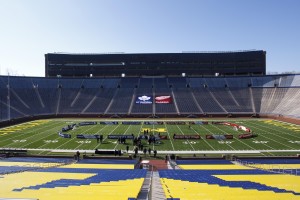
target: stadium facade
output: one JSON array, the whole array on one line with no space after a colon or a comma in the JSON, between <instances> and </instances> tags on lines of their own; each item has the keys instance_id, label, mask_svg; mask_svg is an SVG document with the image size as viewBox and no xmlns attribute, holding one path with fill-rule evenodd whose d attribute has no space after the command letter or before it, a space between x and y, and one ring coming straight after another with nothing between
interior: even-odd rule
<instances>
[{"instance_id":1,"label":"stadium facade","mask_svg":"<svg viewBox=\"0 0 300 200\"><path fill-rule=\"evenodd\" d=\"M162 53L137 53L127 54L123 53L103 54L78 54L56 53L49 53L45 55L45 77L54 77L58 76L65 77L113 77L119 77L123 75L132 77L147 76L180 76L185 75L189 77L194 76L214 76L216 73L222 76L243 75L266 75L266 52L262 50L256 50L254 51L218 52Z\"/></svg>"}]
</instances>

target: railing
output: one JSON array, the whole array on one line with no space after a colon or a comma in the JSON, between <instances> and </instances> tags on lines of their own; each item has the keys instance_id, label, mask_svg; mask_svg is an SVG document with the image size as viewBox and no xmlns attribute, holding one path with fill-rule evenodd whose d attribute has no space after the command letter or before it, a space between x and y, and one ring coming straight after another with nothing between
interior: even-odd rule
<instances>
[{"instance_id":1,"label":"railing","mask_svg":"<svg viewBox=\"0 0 300 200\"><path fill-rule=\"evenodd\" d=\"M148 194L148 199L152 200L150 199L152 199L152 192L153 178L153 170L152 168L150 176L150 180Z\"/></svg>"},{"instance_id":2,"label":"railing","mask_svg":"<svg viewBox=\"0 0 300 200\"><path fill-rule=\"evenodd\" d=\"M256 169L262 170L274 173L282 174L299 175L300 175L300 169L294 168L288 168L282 165L278 164L274 165L275 164L264 164L251 162L245 161L238 159L231 160L241 165Z\"/></svg>"},{"instance_id":3,"label":"railing","mask_svg":"<svg viewBox=\"0 0 300 200\"><path fill-rule=\"evenodd\" d=\"M26 164L22 166L18 165L12 166L13 167L25 167L28 169L22 169L14 171L6 171L0 172L0 175L4 175L16 173L20 173L28 171L34 171L42 169L54 168L63 166L75 163L77 161L73 160L68 160L58 163L38 163Z\"/></svg>"}]
</instances>

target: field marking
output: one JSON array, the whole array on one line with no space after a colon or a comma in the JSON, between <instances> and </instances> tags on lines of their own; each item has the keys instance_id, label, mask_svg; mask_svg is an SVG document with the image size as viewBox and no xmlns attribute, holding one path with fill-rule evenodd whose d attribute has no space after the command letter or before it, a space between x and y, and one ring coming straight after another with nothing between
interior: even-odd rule
<instances>
[{"instance_id":1,"label":"field marking","mask_svg":"<svg viewBox=\"0 0 300 200\"><path fill-rule=\"evenodd\" d=\"M55 148L53 149L57 149L62 146L74 140L75 139L77 138L75 137L71 138L73 139L68 139L68 141L62 144ZM92 124L91 127L86 130L80 133L85 133L90 130L90 129L95 128ZM62 137L59 137L61 136L57 137L58 139ZM50 153L49 151L48 155Z\"/></svg>"},{"instance_id":2,"label":"field marking","mask_svg":"<svg viewBox=\"0 0 300 200\"><path fill-rule=\"evenodd\" d=\"M121 135L125 135L132 125L130 124L123 134ZM119 145L118 140L117 138L117 143L115 147L114 146L114 151L118 145Z\"/></svg>"},{"instance_id":3,"label":"field marking","mask_svg":"<svg viewBox=\"0 0 300 200\"><path fill-rule=\"evenodd\" d=\"M183 131L181 129L178 125L176 125L177 127L180 131L182 135L184 135ZM194 148L188 139L185 140L190 144L190 145L195 152L195 150Z\"/></svg>"},{"instance_id":4,"label":"field marking","mask_svg":"<svg viewBox=\"0 0 300 200\"><path fill-rule=\"evenodd\" d=\"M300 137L293 135L292 134L283 132L276 129L274 129L270 127L258 124L258 126L268 129L275 131L281 134L289 135L295 138L300 139ZM284 129L286 128L277 126L275 127L284 128ZM270 124L273 126L276 126L272 124ZM287 129L290 131L293 131L289 129ZM287 138L281 137L285 139Z\"/></svg>"},{"instance_id":5,"label":"field marking","mask_svg":"<svg viewBox=\"0 0 300 200\"><path fill-rule=\"evenodd\" d=\"M204 137L203 141L210 147L214 150L216 150L213 146L208 143ZM201 137L201 136L191 125L191 129L197 134ZM199 125L200 127L202 126L200 125Z\"/></svg>"},{"instance_id":6,"label":"field marking","mask_svg":"<svg viewBox=\"0 0 300 200\"><path fill-rule=\"evenodd\" d=\"M34 130L32 130L28 132L23 132L22 134L22 131L18 131L11 134L11 137L2 140L2 138L1 141L1 142L13 139L17 137L19 137L21 136L17 134L20 134L25 135L33 133L40 130L44 130L46 128L50 126L53 126L54 123L57 124L61 123L59 122L53 121L52 120L53 124L50 124L44 127L35 127L35 128L33 127ZM25 136L27 137L23 139L26 139L32 137L32 135L28 136ZM4 136L8 136L10 135L6 135ZM37 128L36 130L34 129ZM36 133L39 134L41 133ZM1 138L1 135L0 137Z\"/></svg>"},{"instance_id":7,"label":"field marking","mask_svg":"<svg viewBox=\"0 0 300 200\"><path fill-rule=\"evenodd\" d=\"M53 120L35 120L31 121L25 122L18 124L16 124L14 125L1 128L0 127L0 132L4 131L2 130L7 130L7 128L9 132L9 129L16 127L18 128L18 127L22 128L22 126L25 126L26 128L19 130L11 132L12 133L13 133L24 130L33 128L47 123ZM33 123L39 123L39 121L41 121L43 122L34 126L31 126L27 127L27 125L29 125Z\"/></svg>"},{"instance_id":8,"label":"field marking","mask_svg":"<svg viewBox=\"0 0 300 200\"><path fill-rule=\"evenodd\" d=\"M292 147L291 147L280 142L270 138L266 136L264 135L266 134L260 134L258 135L273 141L283 146L285 146L291 149L296 149ZM273 134L266 131L253 125L251 126L254 127L259 130L261 130L261 131L266 133L269 134L277 136L276 134ZM282 138L285 139L287 138Z\"/></svg>"},{"instance_id":9,"label":"field marking","mask_svg":"<svg viewBox=\"0 0 300 200\"><path fill-rule=\"evenodd\" d=\"M93 135L97 134L103 129L108 125L104 126L100 129L100 130L95 133L93 133ZM79 144L75 149L77 149L85 143L81 143L83 144Z\"/></svg>"},{"instance_id":10,"label":"field marking","mask_svg":"<svg viewBox=\"0 0 300 200\"><path fill-rule=\"evenodd\" d=\"M208 129L209 128L204 127L203 128L212 134L215 134ZM228 146L234 150L236 150L228 144L225 144Z\"/></svg>"},{"instance_id":11,"label":"field marking","mask_svg":"<svg viewBox=\"0 0 300 200\"><path fill-rule=\"evenodd\" d=\"M164 123L165 127L167 131L168 136L169 136L172 147L175 152L174 144L173 146L172 138L170 136L168 129L166 125L166 123Z\"/></svg>"},{"instance_id":12,"label":"field marking","mask_svg":"<svg viewBox=\"0 0 300 200\"><path fill-rule=\"evenodd\" d=\"M210 133L213 134L209 129L204 126L199 126L204 129ZM217 150L215 148L212 149ZM208 143L207 140L206 142Z\"/></svg>"},{"instance_id":13,"label":"field marking","mask_svg":"<svg viewBox=\"0 0 300 200\"><path fill-rule=\"evenodd\" d=\"M89 126L91 127L86 130L82 132L80 132L80 134L85 133L88 131L92 129L97 128L97 126L91 125ZM74 136L71 140L77 139L77 134L76 137L75 136L75 135ZM61 145L59 146L61 146L71 141L68 141L66 142ZM82 139L78 141L86 140L88 139ZM74 147L74 150L77 150L78 145L75 149ZM74 133L76 134L78 133L76 132ZM82 145L81 143L79 146ZM78 129L76 129L77 132Z\"/></svg>"},{"instance_id":14,"label":"field marking","mask_svg":"<svg viewBox=\"0 0 300 200\"><path fill-rule=\"evenodd\" d=\"M154 131L155 133L154 128L154 123L152 126L153 131L153 135L154 135ZM154 141L153 143L153 147L152 147L154 151L155 146L154 145Z\"/></svg>"},{"instance_id":15,"label":"field marking","mask_svg":"<svg viewBox=\"0 0 300 200\"><path fill-rule=\"evenodd\" d=\"M142 121L141 128L140 129L137 137L139 137L141 134L143 127L144 124L145 126L144 121ZM154 124L152 124L152 133L154 137L155 135L155 131ZM155 145L153 144L155 144L153 141L152 147L152 151L156 150L155 149ZM148 142L147 140L146 144ZM150 146L149 147L150 149Z\"/></svg>"},{"instance_id":16,"label":"field marking","mask_svg":"<svg viewBox=\"0 0 300 200\"><path fill-rule=\"evenodd\" d=\"M109 136L110 134L114 132L112 131L114 131L122 124L118 124L114 129L106 135L102 142L103 142L108 138L108 134ZM102 144L104 143L99 143L99 145L98 143L94 149L98 149L98 147ZM102 129L109 127L111 127L111 125L105 125Z\"/></svg>"},{"instance_id":17,"label":"field marking","mask_svg":"<svg viewBox=\"0 0 300 200\"><path fill-rule=\"evenodd\" d=\"M257 148L253 148L252 146L245 143L238 139L234 139L236 140L243 143L244 144L255 150ZM261 144L264 145L270 148L271 149L275 149L270 146L266 144ZM225 126L226 128L231 130L231 128L227 126ZM251 141L254 141L256 139L252 138L251 137ZM275 155L271 153L269 153L272 155ZM264 155L263 152L262 154Z\"/></svg>"},{"instance_id":18,"label":"field marking","mask_svg":"<svg viewBox=\"0 0 300 200\"><path fill-rule=\"evenodd\" d=\"M274 121L286 124L300 127L300 125L291 123L278 120L274 119L271 120Z\"/></svg>"},{"instance_id":19,"label":"field marking","mask_svg":"<svg viewBox=\"0 0 300 200\"><path fill-rule=\"evenodd\" d=\"M266 132L267 134L276 135L274 136L279 137L286 140L288 138L284 137L283 137L279 135L272 133L271 133L266 130L264 130L265 129L271 129L272 130L280 133L280 134L282 133L288 135L293 136L293 135L286 133L284 133L280 131L278 131L274 129L267 127L269 126L265 126L258 124L257 124L253 125L253 126L260 130L263 130L263 132ZM257 127L258 126L259 126L263 128L265 128L264 129L262 129ZM295 136L293 137L295 137L299 139L300 139L300 138L299 138ZM252 124L251 122L248 123Z\"/></svg>"},{"instance_id":20,"label":"field marking","mask_svg":"<svg viewBox=\"0 0 300 200\"><path fill-rule=\"evenodd\" d=\"M11 140L15 138L21 139L25 139L35 137L33 138L40 136L44 136L44 134L49 132L54 129L54 128L44 131L38 131L40 130L44 130L48 128L48 127L52 127L65 121L59 121L53 120L48 122L50 123L48 124L42 124L40 128L40 126L32 127L33 130L29 132L25 132L24 130L24 134L22 131L14 132L12 136L10 136L4 140L1 140L1 142ZM268 125L259 123L256 127L255 122L256 121L252 121L248 120L250 121L245 121L251 124L251 126L263 131L262 137L289 148L298 150L295 146L295 148L290 147L288 144L282 143L279 141L274 140L269 138L265 133L276 136L280 138L286 139L283 134L292 136L292 134L285 133L281 131L278 131L278 133L284 133L281 135L276 135L276 133L271 133L268 131L273 130L275 131L275 129L266 126ZM30 145L35 142L43 141L41 140L45 138L46 137L43 137L33 141L34 142L27 143L21 146L22 147ZM174 151L175 151L175 148L171 138L170 135L169 131L166 125L164 124L166 128L170 141ZM98 130L97 133L106 128L110 127L113 128L113 127L107 125ZM47 134L46 138L47 137L52 137L56 135L57 134ZM110 134L116 130L120 125L121 124L118 124ZM271 149L276 150L277 148L275 149L270 146L266 144L263 144L269 147ZM181 128L177 126L177 127L181 132L183 135L183 132ZM251 149L255 149L249 144L250 145L244 144L250 147ZM205 139L204 141L211 147L212 147ZM78 145L74 150L80 147L82 144ZM199 135L201 134L197 133L193 127L193 131ZM139 129L142 129L144 125L142 124ZM40 148L44 146L48 144L44 144L39 147ZM127 130L123 134L127 133L128 132L129 126ZM33 135L29 136L30 133L36 133ZM138 135L142 134L139 130ZM221 130L222 132L226 132L226 130ZM89 128L88 130L84 131L85 132L93 128ZM208 130L211 134L213 132L209 130ZM155 147L153 143L153 151ZM13 143L8 144L13 146ZM24 138L22 138L22 136L27 136ZM175 121L181 121L179 120L172 120ZM191 143L187 140L192 147ZM153 128L156 125L152 125ZM264 149L260 151L264 151L266 149ZM238 140L238 141L243 143L243 142ZM200 127L204 127L204 125ZM107 137L103 140L107 139ZM231 148L235 150L235 149L231 147ZM254 142L254 139L250 139L253 140ZM99 146L100 144L96 145ZM6 144L4 147L7 146ZM215 151L215 148L211 148L214 149ZM281 128L284 129L284 127ZM63 145L67 143L62 144ZM60 147L55 148L56 149Z\"/></svg>"},{"instance_id":21,"label":"field marking","mask_svg":"<svg viewBox=\"0 0 300 200\"><path fill-rule=\"evenodd\" d=\"M111 126L111 125L106 124L96 133L98 133L104 129ZM102 143L100 142L99 144L98 142L94 148L94 149L98 149L96 148ZM104 132L103 134L103 139L104 137ZM102 140L102 141L103 142L105 139Z\"/></svg>"},{"instance_id":22,"label":"field marking","mask_svg":"<svg viewBox=\"0 0 300 200\"><path fill-rule=\"evenodd\" d=\"M138 138L141 134L143 127L144 124L145 126L144 121L141 121L141 126L138 134L137 137ZM154 127L154 123L152 126L152 131L153 129L152 134L155 135L154 132L155 134ZM153 142L153 148L152 146L153 150L152 148L153 151L155 147ZM142 144L142 139L141 142ZM148 142L147 140L146 143ZM134 148L133 151L134 153Z\"/></svg>"},{"instance_id":23,"label":"field marking","mask_svg":"<svg viewBox=\"0 0 300 200\"><path fill-rule=\"evenodd\" d=\"M237 139L233 139L236 140L241 143L249 147L250 147L250 148L255 150L256 149L247 144ZM217 128L218 129L222 132L226 134L228 134L226 132L218 127L218 125L211 124L213 125L212 126ZM235 148L232 149L237 150ZM226 125L225 127L227 127ZM229 143L228 145L230 145Z\"/></svg>"},{"instance_id":24,"label":"field marking","mask_svg":"<svg viewBox=\"0 0 300 200\"><path fill-rule=\"evenodd\" d=\"M119 125L117 126L110 132L109 132L103 140L103 142L107 139L109 135L113 133L121 124L117 124ZM108 126L110 125L105 125ZM99 145L100 145L100 144L99 143Z\"/></svg>"},{"instance_id":25,"label":"field marking","mask_svg":"<svg viewBox=\"0 0 300 200\"><path fill-rule=\"evenodd\" d=\"M23 147L31 144L35 142L37 142L41 141L45 138L52 136L54 134L50 134L48 135L44 136L46 137L39 138L36 140L31 141L33 142L28 143L25 145ZM50 131L55 128L57 128L57 126L53 128L43 132L40 133L42 133ZM35 136L38 134L31 136L30 138ZM39 148L41 147L40 145Z\"/></svg>"},{"instance_id":26,"label":"field marking","mask_svg":"<svg viewBox=\"0 0 300 200\"><path fill-rule=\"evenodd\" d=\"M32 135L28 137L22 138L20 138L20 134L18 137L21 139L25 139L28 140L29 138L36 137L38 135L46 133L52 131L52 130L57 128L57 126L54 127L50 129L45 130L45 127L42 128L46 131L42 131L36 134ZM24 144L23 146L20 146L21 148L31 144L45 138L50 136L51 135L46 135L46 136L41 138L37 137L37 139L32 141L32 142ZM9 139L13 139L16 137L13 137ZM6 145L2 147L6 147L8 146ZM9 145L13 143L11 143L7 145ZM30 132L31 133L34 131Z\"/></svg>"}]
</instances>

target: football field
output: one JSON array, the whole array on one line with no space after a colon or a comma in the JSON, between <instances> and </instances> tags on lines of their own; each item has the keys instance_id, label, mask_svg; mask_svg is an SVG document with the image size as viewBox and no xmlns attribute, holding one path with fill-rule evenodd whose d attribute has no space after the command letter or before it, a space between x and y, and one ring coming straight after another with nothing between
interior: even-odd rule
<instances>
[{"instance_id":1,"label":"football field","mask_svg":"<svg viewBox=\"0 0 300 200\"><path fill-rule=\"evenodd\" d=\"M47 120L38 120L0 129L0 148L36 149L40 151L61 150L83 150L106 149L116 149L125 150L128 144L131 152L134 146L132 139L126 139L125 144L119 144L117 139L109 139L108 135L132 135L137 136L144 135L147 130L149 135L158 135L166 137L149 145L147 140L143 139L141 140L144 147L159 151L187 151L192 152L207 151L252 151L257 150L265 152L269 155L279 151L287 151L300 152L300 126L278 121L266 119L237 119L193 120L189 119L175 120L135 120L120 119L116 120L110 119L51 119ZM239 139L238 135L246 133L244 130L235 130L233 127L220 124L215 124L211 122L227 122L234 123L248 128L258 136L247 139ZM103 135L103 142L101 143L95 139L82 139L75 137L79 134L86 135ZM59 135L63 127L73 124L77 124L75 128L64 133L68 134L72 138L64 138ZM215 135L220 136L225 135L233 135L233 139L217 138L219 139L206 139L206 135ZM174 139L173 134L177 136L185 135L192 136L199 136L202 138ZM78 122L98 122L94 125L78 126ZM118 124L100 124L99 122L118 122ZM142 122L139 124L122 124L122 122ZM143 122L159 122L165 122L161 124L146 124ZM200 121L208 122L208 124L194 124ZM178 124L171 124L167 122L181 122ZM193 121L193 124L188 123Z\"/></svg>"}]
</instances>

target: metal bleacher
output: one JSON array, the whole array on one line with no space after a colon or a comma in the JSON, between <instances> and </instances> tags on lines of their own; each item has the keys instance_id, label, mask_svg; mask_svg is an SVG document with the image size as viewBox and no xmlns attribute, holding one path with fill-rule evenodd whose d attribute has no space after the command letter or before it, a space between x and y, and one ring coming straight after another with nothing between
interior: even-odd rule
<instances>
[{"instance_id":1,"label":"metal bleacher","mask_svg":"<svg viewBox=\"0 0 300 200\"><path fill-rule=\"evenodd\" d=\"M199 114L257 113L270 114L280 114L300 117L300 109L296 106L299 102L300 75L276 75L276 76L230 77L193 77L189 78L183 77L134 77L112 78L86 78L84 79L58 78L18 77L0 76L0 121L11 119L32 116L42 115L65 114L107 114L111 115L120 114L141 114L146 115L165 114L184 115ZM152 97L153 105L139 104L135 104L136 98L144 95ZM158 96L171 96L172 103L168 104L156 104L154 98Z\"/></svg>"}]
</instances>

